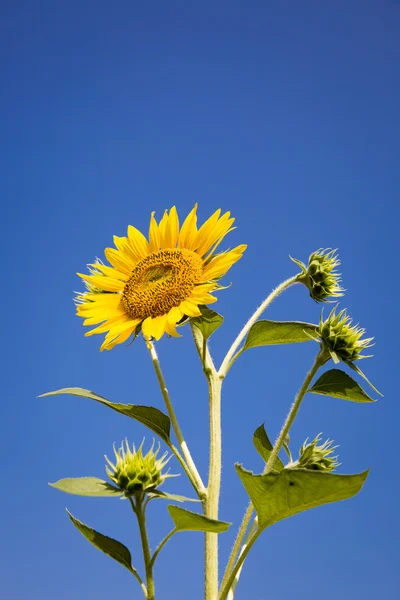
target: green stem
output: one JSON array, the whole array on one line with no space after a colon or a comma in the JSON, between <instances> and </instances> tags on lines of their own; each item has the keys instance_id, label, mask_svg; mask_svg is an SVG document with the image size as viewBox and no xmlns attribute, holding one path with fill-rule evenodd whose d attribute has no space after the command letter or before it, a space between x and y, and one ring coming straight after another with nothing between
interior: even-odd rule
<instances>
[{"instance_id":1,"label":"green stem","mask_svg":"<svg viewBox=\"0 0 400 600\"><path fill-rule=\"evenodd\" d=\"M241 568L247 556L255 542L258 538L262 531L257 529L251 537L241 553L225 585L221 586L221 591L218 600L226 600L227 597L234 583L235 579ZM230 597L233 598L233 595Z\"/></svg>"},{"instance_id":2,"label":"green stem","mask_svg":"<svg viewBox=\"0 0 400 600\"><path fill-rule=\"evenodd\" d=\"M274 290L271 293L263 302L250 318L240 332L229 349L222 363L218 373L221 378L224 378L238 356L234 357L240 345L248 333L253 324L257 321L265 310L280 294L298 281L299 274L284 281Z\"/></svg>"},{"instance_id":3,"label":"green stem","mask_svg":"<svg viewBox=\"0 0 400 600\"><path fill-rule=\"evenodd\" d=\"M129 498L132 507L136 515L139 527L141 542L145 567L147 590L147 600L155 600L155 594L153 574L153 567L150 550L147 533L145 511L143 505L143 498L137 499L135 505L131 497Z\"/></svg>"},{"instance_id":4,"label":"green stem","mask_svg":"<svg viewBox=\"0 0 400 600\"><path fill-rule=\"evenodd\" d=\"M220 490L221 484L221 462L222 448L221 425L221 390L222 382L216 370L205 339L197 327L192 326L192 333L208 384L209 408L210 451L207 495L203 503L203 511L206 516L213 519L218 519ZM205 600L216 600L218 593L218 534L212 533L205 533Z\"/></svg>"},{"instance_id":5,"label":"green stem","mask_svg":"<svg viewBox=\"0 0 400 600\"><path fill-rule=\"evenodd\" d=\"M173 408L162 372L157 354L154 346L152 342L146 339L146 344L149 350L152 361L161 391L172 425L174 431L184 458L186 466L185 471L188 475L190 480L194 487L200 499L203 501L206 495L206 491L200 475L193 460L179 425ZM174 450L174 446L170 445L171 450ZM183 467L182 459L180 461ZM177 455L178 459L181 458Z\"/></svg>"},{"instance_id":6,"label":"green stem","mask_svg":"<svg viewBox=\"0 0 400 600\"><path fill-rule=\"evenodd\" d=\"M267 474L271 472L274 466L275 461L284 443L292 425L298 413L301 404L310 384L319 368L328 360L324 349L321 347L312 367L308 373L292 405L264 469L263 474ZM232 578L232 573L238 571L236 567L238 563L236 561L246 533L254 512L254 508L251 502L250 502L246 511L231 553L225 572L221 586L221 590L225 590L228 581L232 581L228 589L229 590L235 577ZM219 600L222 600L226 596L220 595Z\"/></svg>"},{"instance_id":7,"label":"green stem","mask_svg":"<svg viewBox=\"0 0 400 600\"><path fill-rule=\"evenodd\" d=\"M151 560L151 566L153 566L159 553L172 536L178 531L175 527L174 529L169 532L165 538L161 541L159 545L155 551Z\"/></svg>"},{"instance_id":8,"label":"green stem","mask_svg":"<svg viewBox=\"0 0 400 600\"><path fill-rule=\"evenodd\" d=\"M207 517L217 520L219 511L219 501L221 482L221 454L222 450L221 427L221 388L222 382L214 372L208 377L209 391L209 415L210 437L210 453L208 487L208 493L204 503L205 513ZM205 537L205 600L216 600L218 593L218 534L206 532Z\"/></svg>"}]
</instances>

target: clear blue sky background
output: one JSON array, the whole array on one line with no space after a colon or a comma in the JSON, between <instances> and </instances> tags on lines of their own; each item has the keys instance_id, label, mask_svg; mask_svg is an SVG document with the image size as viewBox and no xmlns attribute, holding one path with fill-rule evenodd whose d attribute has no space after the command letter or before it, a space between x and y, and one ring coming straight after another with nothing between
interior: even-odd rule
<instances>
[{"instance_id":1,"label":"clear blue sky background","mask_svg":"<svg viewBox=\"0 0 400 600\"><path fill-rule=\"evenodd\" d=\"M99 354L100 337L84 339L81 321L75 316L71 293L81 286L75 274L111 243L113 234L124 235L129 222L146 231L150 212L176 205L183 216L198 201L202 221L217 208L233 211L238 226L226 244L249 243L248 252L225 280L233 286L220 294L216 307L225 317L225 324L212 341L212 352L219 363L240 326L273 286L297 271L287 254L306 260L310 252L322 246L339 247L346 295L343 305L376 338L375 357L362 365L386 397L373 405L358 405L336 399L308 396L292 433L293 449L321 430L340 444L341 472L359 472L371 466L371 475L362 493L352 500L306 512L271 528L260 540L246 565L237 595L238 600L304 600L312 594L327 600L398 598L398 454L397 331L395 305L397 287L400 109L400 3L394 0L204 2L182 1L127 2L3 0L0 6L1 84L1 170L3 283L1 440L2 458L0 597L11 600L140 598L140 590L124 569L92 548L68 522L65 506L78 518L130 546L135 564L141 568L136 526L126 504L117 500L70 497L48 487L46 483L65 476L103 475L104 453L127 435L132 442L153 437L141 426L87 400L68 397L36 399L38 393L66 386L87 386L112 400L163 406L143 342ZM247 500L232 466L236 460L257 471L263 467L252 446L252 432L263 420L274 438L317 348L312 344L249 351L234 367L223 390L224 460L221 517L236 524L221 539L222 557L226 557ZM207 458L207 391L187 329L182 340L161 340L159 351L174 403L200 469L205 475ZM190 532L174 538L158 563L157 600L202 599L202 538ZM295 288L274 304L268 318L317 321L320 311L302 288ZM165 504L152 506L150 532L152 547L170 528ZM191 493L183 476L167 484L165 489Z\"/></svg>"}]
</instances>

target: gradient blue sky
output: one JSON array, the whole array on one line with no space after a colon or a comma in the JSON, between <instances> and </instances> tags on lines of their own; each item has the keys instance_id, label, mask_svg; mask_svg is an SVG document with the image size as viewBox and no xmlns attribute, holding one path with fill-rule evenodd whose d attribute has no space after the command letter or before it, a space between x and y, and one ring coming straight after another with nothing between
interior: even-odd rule
<instances>
[{"instance_id":1,"label":"gradient blue sky","mask_svg":"<svg viewBox=\"0 0 400 600\"><path fill-rule=\"evenodd\" d=\"M339 247L346 295L343 305L376 338L375 357L362 365L386 397L373 405L358 405L336 399L308 396L292 432L293 449L321 430L340 444L341 472L359 472L371 466L371 475L362 493L352 500L306 512L271 528L259 541L245 568L236 599L306 600L312 594L326 600L391 599L398 596L399 487L397 469L399 407L394 375L398 369L396 316L398 201L399 196L400 2L392 0L217 1L120 2L3 0L0 4L2 219L3 287L1 440L2 458L0 597L9 600L78 600L141 596L128 572L90 546L68 522L65 506L78 518L130 546L135 564L141 566L136 526L125 503L108 499L87 499L64 495L46 484L63 476L103 475L104 454L125 436L140 443L145 428L86 400L69 397L36 400L38 393L66 386L87 386L112 400L163 406L143 342L99 354L100 337L84 339L81 321L74 314L72 291L81 288L75 273L102 253L114 234L123 236L129 223L146 231L150 212L176 205L183 215L198 201L201 220L218 208L232 211L238 224L227 244L249 243L248 252L225 280L233 286L220 294L217 306L226 321L212 342L212 352L219 363L240 326L273 286L296 271L287 254L306 260L310 252L322 246ZM235 460L256 471L263 467L252 446L252 432L263 420L274 438L317 348L313 343L250 351L235 365L225 385L223 402L224 458L221 517L236 524L221 539L222 557L226 557L247 500L232 466ZM207 458L207 389L187 330L181 340L162 339L158 350L180 420L201 471L205 474ZM157 600L202 599L202 538L190 532L174 537L157 567ZM273 305L268 318L317 321L320 311L302 288L295 288ZM151 508L150 538L153 546L170 528L165 506L161 502ZM166 484L166 489L191 493L183 476Z\"/></svg>"}]
</instances>

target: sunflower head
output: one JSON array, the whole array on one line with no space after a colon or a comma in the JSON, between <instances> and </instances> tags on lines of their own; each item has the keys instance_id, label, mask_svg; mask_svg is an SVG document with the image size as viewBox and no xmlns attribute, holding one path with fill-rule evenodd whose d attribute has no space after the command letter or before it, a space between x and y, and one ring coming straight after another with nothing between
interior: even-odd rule
<instances>
[{"instance_id":1,"label":"sunflower head","mask_svg":"<svg viewBox=\"0 0 400 600\"><path fill-rule=\"evenodd\" d=\"M218 281L242 255L247 246L240 245L228 251L217 253L217 248L225 236L231 231L234 220L228 212L221 215L221 210L216 211L201 227L197 227L197 204L186 218L181 227L175 207L165 212L160 222L151 215L148 239L134 227L129 225L126 238L114 236L115 248L106 248L105 255L110 265L105 265L99 260L89 266L89 274L79 274L86 286L86 291L76 296L77 314L84 318L84 324L97 326L85 334L106 333L106 338L100 349L111 349L117 344L123 343L135 332L141 329L146 339L160 339L165 333L171 336L179 337L175 326L187 318L201 316L200 306L210 304L218 300L212 293L221 288Z\"/></svg>"},{"instance_id":2,"label":"sunflower head","mask_svg":"<svg viewBox=\"0 0 400 600\"><path fill-rule=\"evenodd\" d=\"M124 442L118 450L114 449L114 453L116 461L114 465L106 456L107 463L106 470L111 481L117 485L127 496L153 492L169 477L174 477L167 472L165 473L161 472L170 459L166 452L158 459L159 447L154 453L154 443L145 456L142 451L143 442L137 450L134 445L132 452L127 441Z\"/></svg>"},{"instance_id":3,"label":"sunflower head","mask_svg":"<svg viewBox=\"0 0 400 600\"><path fill-rule=\"evenodd\" d=\"M374 338L362 338L366 330L356 325L352 325L352 320L347 314L345 308L336 314L337 306L330 313L324 322L321 317L318 332L319 337L328 354L337 362L341 360L346 363L351 364L355 361L364 358L368 358L368 356L360 354L363 350L372 346L372 342Z\"/></svg>"},{"instance_id":4,"label":"sunflower head","mask_svg":"<svg viewBox=\"0 0 400 600\"><path fill-rule=\"evenodd\" d=\"M338 447L333 445L333 440L327 440L321 444L321 434L318 434L314 440L309 444L307 438L300 449L298 460L288 465L288 468L301 468L320 471L330 472L335 470L340 464L337 459L337 456L332 456L333 451Z\"/></svg>"},{"instance_id":5,"label":"sunflower head","mask_svg":"<svg viewBox=\"0 0 400 600\"><path fill-rule=\"evenodd\" d=\"M311 297L317 302L329 302L328 298L331 298L343 296L344 291L341 285L340 275L336 269L340 264L336 250L320 249L310 255L307 266L296 259L291 259L302 269L302 273L298 276L298 281L304 284L308 289Z\"/></svg>"}]
</instances>

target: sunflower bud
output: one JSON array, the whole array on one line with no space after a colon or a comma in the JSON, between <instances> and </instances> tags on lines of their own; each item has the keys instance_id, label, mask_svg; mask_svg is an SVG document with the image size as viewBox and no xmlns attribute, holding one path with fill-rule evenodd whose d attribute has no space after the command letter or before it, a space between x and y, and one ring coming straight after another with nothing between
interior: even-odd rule
<instances>
[{"instance_id":1,"label":"sunflower bud","mask_svg":"<svg viewBox=\"0 0 400 600\"><path fill-rule=\"evenodd\" d=\"M289 468L302 468L312 470L331 472L335 470L340 464L337 459L337 456L331 456L332 452L338 447L332 445L333 441L328 439L322 444L318 444L321 440L321 434L318 434L314 440L310 443L308 443L308 437L305 441L299 451L299 459L293 463L289 464Z\"/></svg>"},{"instance_id":2,"label":"sunflower bud","mask_svg":"<svg viewBox=\"0 0 400 600\"><path fill-rule=\"evenodd\" d=\"M361 328L358 325L352 326L352 320L347 314L345 308L336 314L336 306L330 313L327 319L323 322L321 317L318 332L318 334L323 344L336 363L340 360L346 363L350 364L357 360L370 357L360 354L364 349L372 346L372 342L374 338L369 338L361 339L365 332L365 329Z\"/></svg>"},{"instance_id":3,"label":"sunflower bud","mask_svg":"<svg viewBox=\"0 0 400 600\"><path fill-rule=\"evenodd\" d=\"M143 455L142 448L143 442L136 451L134 444L131 452L127 439L118 450L114 449L114 453L116 461L115 466L107 457L105 457L109 466L106 465L106 470L110 480L114 483L129 496L139 493L147 493L153 491L161 485L166 478L174 476L167 473L162 474L162 470L166 465L171 457L164 453L159 459L157 457L160 447L154 452L154 441L151 448L147 454Z\"/></svg>"},{"instance_id":4,"label":"sunflower bud","mask_svg":"<svg viewBox=\"0 0 400 600\"><path fill-rule=\"evenodd\" d=\"M328 302L328 297L338 297L343 296L344 291L340 284L341 282L340 275L335 269L341 264L335 250L321 249L310 255L307 268L300 260L292 259L302 270L302 274L299 276L298 281L304 284L308 289L311 297L317 302Z\"/></svg>"}]
</instances>

